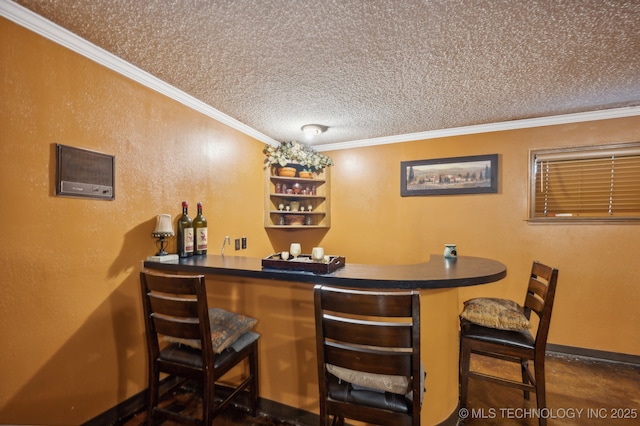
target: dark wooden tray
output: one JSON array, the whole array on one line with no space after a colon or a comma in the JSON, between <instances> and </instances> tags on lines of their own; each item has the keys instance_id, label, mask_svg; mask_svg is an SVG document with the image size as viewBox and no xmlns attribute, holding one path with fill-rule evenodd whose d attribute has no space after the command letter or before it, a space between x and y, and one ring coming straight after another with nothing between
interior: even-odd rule
<instances>
[{"instance_id":1,"label":"dark wooden tray","mask_svg":"<svg viewBox=\"0 0 640 426\"><path fill-rule=\"evenodd\" d=\"M345 257L329 255L329 262L316 262L311 260L311 254L302 254L298 256L298 260L294 260L290 258L287 260L283 260L280 253L276 253L262 259L262 265L263 269L266 268L286 270L297 271L303 271L312 272L318 274L325 274L330 273L344 266L345 264Z\"/></svg>"}]
</instances>

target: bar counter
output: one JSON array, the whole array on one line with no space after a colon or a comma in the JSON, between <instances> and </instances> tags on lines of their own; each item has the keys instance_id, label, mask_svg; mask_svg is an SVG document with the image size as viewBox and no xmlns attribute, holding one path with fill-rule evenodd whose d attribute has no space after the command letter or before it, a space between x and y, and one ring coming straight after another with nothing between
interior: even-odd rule
<instances>
[{"instance_id":1,"label":"bar counter","mask_svg":"<svg viewBox=\"0 0 640 426\"><path fill-rule=\"evenodd\" d=\"M461 305L458 291L460 287L478 285L499 281L506 276L506 266L498 261L476 257L462 256L454 260L447 260L441 255L431 255L427 262L407 265L379 265L351 264L347 256L345 266L327 274L262 268L262 258L235 256L208 255L181 259L172 263L144 262L144 268L177 273L205 274L207 282L207 291L210 305L258 318L256 330L262 336L259 347L260 397L309 412L318 413L319 409L313 305L313 283L355 288L388 289L417 289L421 296L421 353L427 375L426 388L421 414L421 426L453 424L457 421L458 385L458 317Z\"/></svg>"},{"instance_id":2,"label":"bar counter","mask_svg":"<svg viewBox=\"0 0 640 426\"><path fill-rule=\"evenodd\" d=\"M406 265L382 265L350 264L347 259L344 266L331 273L325 274L316 274L311 272L282 270L262 267L261 258L235 256L205 255L182 259L174 262L165 263L145 261L143 265L147 268L167 271L236 276L316 284L323 284L355 288L400 289L433 289L459 287L482 284L498 281L506 276L506 266L498 261L478 257L462 256L456 259L447 259L440 255L431 255L428 262Z\"/></svg>"}]
</instances>

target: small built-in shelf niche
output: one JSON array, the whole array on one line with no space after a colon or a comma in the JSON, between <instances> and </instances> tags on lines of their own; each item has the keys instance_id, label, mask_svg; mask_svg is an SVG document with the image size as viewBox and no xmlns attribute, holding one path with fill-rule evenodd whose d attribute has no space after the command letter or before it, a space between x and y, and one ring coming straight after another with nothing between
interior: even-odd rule
<instances>
[{"instance_id":1,"label":"small built-in shelf niche","mask_svg":"<svg viewBox=\"0 0 640 426\"><path fill-rule=\"evenodd\" d=\"M265 172L265 189L264 224L265 228L292 229L307 229L330 228L330 172L328 167L321 172L312 174L312 178L290 177L278 176L276 167L266 167ZM294 184L300 185L295 189L298 193L294 193Z\"/></svg>"}]
</instances>

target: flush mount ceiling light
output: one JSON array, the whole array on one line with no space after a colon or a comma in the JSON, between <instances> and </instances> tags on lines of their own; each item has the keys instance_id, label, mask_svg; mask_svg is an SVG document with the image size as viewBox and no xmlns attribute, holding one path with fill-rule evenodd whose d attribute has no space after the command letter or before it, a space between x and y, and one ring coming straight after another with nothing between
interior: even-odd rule
<instances>
[{"instance_id":1,"label":"flush mount ceiling light","mask_svg":"<svg viewBox=\"0 0 640 426\"><path fill-rule=\"evenodd\" d=\"M301 127L301 130L307 135L318 135L326 131L328 127L314 124L309 124Z\"/></svg>"}]
</instances>

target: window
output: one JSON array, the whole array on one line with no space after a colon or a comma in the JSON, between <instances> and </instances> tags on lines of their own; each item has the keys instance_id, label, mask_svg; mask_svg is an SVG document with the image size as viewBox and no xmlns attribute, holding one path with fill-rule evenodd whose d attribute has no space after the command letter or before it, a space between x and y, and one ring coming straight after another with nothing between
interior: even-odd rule
<instances>
[{"instance_id":1,"label":"window","mask_svg":"<svg viewBox=\"0 0 640 426\"><path fill-rule=\"evenodd\" d=\"M640 142L633 143L547 150L531 151L531 183L529 221L559 222L576 221L640 221Z\"/></svg>"}]
</instances>

